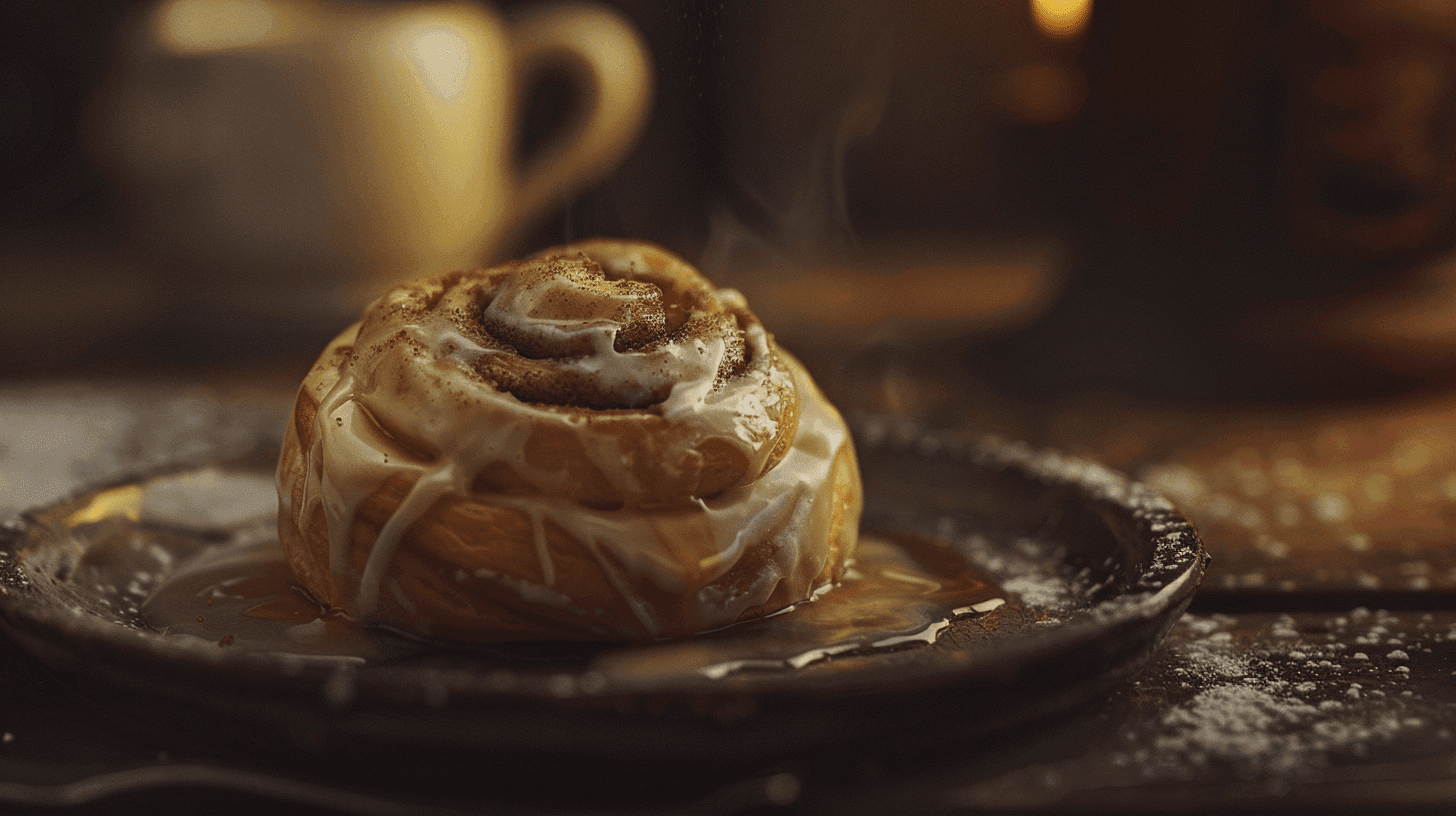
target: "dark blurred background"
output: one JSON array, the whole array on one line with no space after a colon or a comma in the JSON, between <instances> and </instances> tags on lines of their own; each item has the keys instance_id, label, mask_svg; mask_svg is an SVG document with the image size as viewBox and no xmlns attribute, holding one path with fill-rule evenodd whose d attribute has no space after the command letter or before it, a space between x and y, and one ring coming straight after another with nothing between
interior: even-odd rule
<instances>
[{"instance_id":1,"label":"dark blurred background","mask_svg":"<svg viewBox=\"0 0 1456 816\"><path fill-rule=\"evenodd\" d=\"M572 216L579 230L609 230L663 240L707 241L707 214L725 201L742 204L745 195L785 196L784 185L803 183L816 142L830 136L845 108L862 96L884 109L871 133L857 133L846 171L853 187L854 220L870 230L1045 224L1050 209L1063 216L1071 206L1064 130L1081 113L1087 89L1078 59L1083 37L1054 38L1038 30L1026 0L980 3L926 2L914 6L872 0L791 3L616 0L607 4L624 13L643 33L657 62L658 100L652 124L628 167L589 200L576 203ZM129 17L153 4L128 0L13 0L0 9L4 52L0 104L3 108L3 232L10 241L119 231L126 221L109 183L83 145L84 118L118 50L118 36ZM546 87L529 100L532 128L547 126L559 88ZM512 0L492 4L506 11L533 4Z\"/></svg>"},{"instance_id":2,"label":"dark blurred background","mask_svg":"<svg viewBox=\"0 0 1456 816\"><path fill-rule=\"evenodd\" d=\"M1139 389L1174 395L1295 398L1422 386L1456 373L1456 279L1445 260L1454 233L1453 92L1456 88L1456 11L1431 2L1115 2L808 0L793 2L609 2L641 32L655 63L655 102L648 124L621 166L499 251L514 255L580 236L611 235L658 241L749 293L773 328L811 359L855 343L938 350L965 370L1015 390L1045 395L1089 388ZM215 274L158 246L98 157L96 111L111 87L128 24L148 5L124 0L8 0L0 12L0 318L5 327L0 372L10 376L308 356L344 317L301 321L208 298ZM570 83L549 75L521 99L521 155L548 140L572 105ZM495 4L510 15L529 3Z\"/></svg>"}]
</instances>

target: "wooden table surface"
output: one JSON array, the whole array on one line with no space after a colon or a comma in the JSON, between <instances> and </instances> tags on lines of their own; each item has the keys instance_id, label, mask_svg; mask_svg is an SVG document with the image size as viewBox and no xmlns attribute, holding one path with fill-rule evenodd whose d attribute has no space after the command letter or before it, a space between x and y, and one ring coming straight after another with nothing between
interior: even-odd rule
<instances>
[{"instance_id":1,"label":"wooden table surface","mask_svg":"<svg viewBox=\"0 0 1456 816\"><path fill-rule=\"evenodd\" d=\"M754 774L688 802L613 803L611 809L640 810L858 812L1363 810L1396 807L1448 811L1456 801L1456 551L1447 545L1456 505L1456 434L1449 430L1456 391L1346 407L1205 406L1093 394L1034 404L1000 395L977 383L879 372L870 380L825 376L833 389L851 385L846 410L893 410L1089 455L1135 474L1174 498L1199 527L1214 559L1201 593L1139 677L1071 715L974 744L940 745L925 754L826 764L808 756ZM82 811L292 808L305 812L413 812L414 804L305 787L271 794L241 794L210 775L228 767L228 755L194 755L79 715L72 695L92 692L42 668L12 643L0 644L0 802L71 802ZM135 406L176 418L148 430L160 447L184 450L202 434L217 436L208 412L255 411L281 422L301 360L267 369L244 362L235 367L183 368L108 380L88 371L69 380L13 381L0 387L0 513L47 501L75 486L142 466L140 448L118 449L116 441L133 432ZM140 773L157 767L202 769L191 785L153 785ZM497 810L499 802L446 802L447 810Z\"/></svg>"},{"instance_id":2,"label":"wooden table surface","mask_svg":"<svg viewBox=\"0 0 1456 816\"><path fill-rule=\"evenodd\" d=\"M1456 387L1337 403L1212 402L1081 391L1032 399L967 374L964 345L941 341L965 327L956 322L933 341L898 345L873 328L808 346L805 357L842 410L907 415L934 425L1031 442L1096 459L1135 475L1172 498L1198 527L1214 560L1192 608L1137 678L1067 716L970 744L945 744L926 734L931 749L914 755L798 758L672 802L620 796L596 809L635 812L881 812L1423 810L1449 812L1456 807L1456 460ZM327 337L239 323L228 338L202 334L197 321L141 315L119 328L103 303L65 312L77 348L49 345L40 330L27 335L33 357L0 365L0 451L0 518L55 499L78 487L146 467L155 452L229 443L224 415L243 409L281 424L297 383ZM444 800L422 811L419 798L332 789L252 761L247 767L267 784L248 786L228 752L197 751L91 717L76 698L106 692L58 676L0 637L0 810L53 806L60 812L496 812L522 809L561 812L549 803ZM69 288L52 285L2 310L19 329ZM96 270L45 255L33 264L35 281L54 283L57 263L86 287L98 287ZM142 285L118 263L96 262L125 295ZM138 406L152 419L137 428Z\"/></svg>"}]
</instances>

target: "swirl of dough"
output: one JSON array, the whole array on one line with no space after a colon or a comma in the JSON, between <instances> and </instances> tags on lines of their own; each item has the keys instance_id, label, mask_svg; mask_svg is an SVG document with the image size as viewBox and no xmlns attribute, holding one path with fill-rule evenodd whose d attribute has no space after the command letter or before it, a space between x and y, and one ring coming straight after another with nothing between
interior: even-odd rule
<instances>
[{"instance_id":1,"label":"swirl of dough","mask_svg":"<svg viewBox=\"0 0 1456 816\"><path fill-rule=\"evenodd\" d=\"M532 259L401 285L384 296L328 347L301 387L279 463L280 534L294 569L319 599L354 616L430 635L473 640L670 637L715 628L784 608L833 583L855 543L860 503L858 474L845 426L797 362L777 347L737 292L715 289L689 265L655 245L593 240L548 251Z\"/></svg>"}]
</instances>

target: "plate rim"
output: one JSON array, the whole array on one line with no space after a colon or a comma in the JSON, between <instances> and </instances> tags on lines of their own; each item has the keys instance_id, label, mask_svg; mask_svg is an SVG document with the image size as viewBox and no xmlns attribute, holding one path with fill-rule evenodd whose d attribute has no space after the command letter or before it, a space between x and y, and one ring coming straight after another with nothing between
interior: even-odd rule
<instances>
[{"instance_id":1,"label":"plate rim","mask_svg":"<svg viewBox=\"0 0 1456 816\"><path fill-rule=\"evenodd\" d=\"M204 467L261 467L259 452L221 462L204 459L173 463L83 487L0 526L0 625L28 651L45 660L79 657L80 668L117 681L140 680L181 667L181 675L223 678L236 693L303 693L337 711L370 702L405 711L434 709L427 699L412 699L399 688L444 693L450 706L508 703L567 704L619 708L623 697L650 695L669 698L755 698L803 701L884 693L887 679L901 695L990 681L1011 674L1046 651L1088 646L1117 627L1153 627L1140 659L1144 662L1191 601L1210 559L1193 525L1169 501L1141 482L1092 460L1025 443L927 427L912 420L884 415L858 415L850 418L862 462L870 452L938 458L1039 483L1048 488L1069 487L1081 498L1131 521L1153 550L1152 567L1139 577L1147 586L1113 596L1118 602L1095 618L1067 620L998 651L999 668L978 663L921 665L914 676L894 676L893 666L869 665L818 683L720 683L708 681L647 689L592 689L579 682L566 693L548 683L511 684L463 672L388 665L298 665L296 671L283 669L276 654L210 649L203 643L168 641L164 634L131 628L79 610L62 609L32 588L13 554L37 522L35 514L101 489Z\"/></svg>"}]
</instances>

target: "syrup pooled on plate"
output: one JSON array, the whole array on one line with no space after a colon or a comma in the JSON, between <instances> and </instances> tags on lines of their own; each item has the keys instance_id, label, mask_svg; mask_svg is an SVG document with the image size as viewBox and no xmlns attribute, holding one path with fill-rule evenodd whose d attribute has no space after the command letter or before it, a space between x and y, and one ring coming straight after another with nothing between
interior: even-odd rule
<instances>
[{"instance_id":1,"label":"syrup pooled on plate","mask_svg":"<svg viewBox=\"0 0 1456 816\"><path fill-rule=\"evenodd\" d=\"M798 670L838 655L934 643L955 618L987 614L1004 606L1008 598L992 581L976 572L961 556L949 548L919 537L862 533L856 553L840 584L819 593L816 597L766 617L686 639L602 655L593 668L607 675L630 673L661 675L698 674L715 680L741 671Z\"/></svg>"},{"instance_id":2,"label":"syrup pooled on plate","mask_svg":"<svg viewBox=\"0 0 1456 816\"><path fill-rule=\"evenodd\" d=\"M276 540L253 542L231 550L213 550L202 554L161 584L142 604L139 615L148 625L169 636L193 636L216 642L220 647L281 652L288 654L369 659L387 657L390 651L364 628L320 604L301 589Z\"/></svg>"},{"instance_id":3,"label":"syrup pooled on plate","mask_svg":"<svg viewBox=\"0 0 1456 816\"><path fill-rule=\"evenodd\" d=\"M49 511L38 519L53 530L63 526L78 561L65 571L78 594L106 599L109 608L135 611L130 619L166 637L216 644L216 648L265 653L287 660L368 661L400 658L438 649L434 644L377 627L365 627L317 603L300 588L275 537L265 533L275 513L269 475L209 468L100 491ZM863 534L853 562L839 584L769 616L690 637L632 646L605 644L590 649L589 669L608 679L672 678L687 675L717 680L744 672L791 671L818 665L835 656L908 649L935 642L957 617L995 615L1013 599L948 545L909 535L877 535ZM508 659L516 646L498 643L491 652Z\"/></svg>"}]
</instances>

